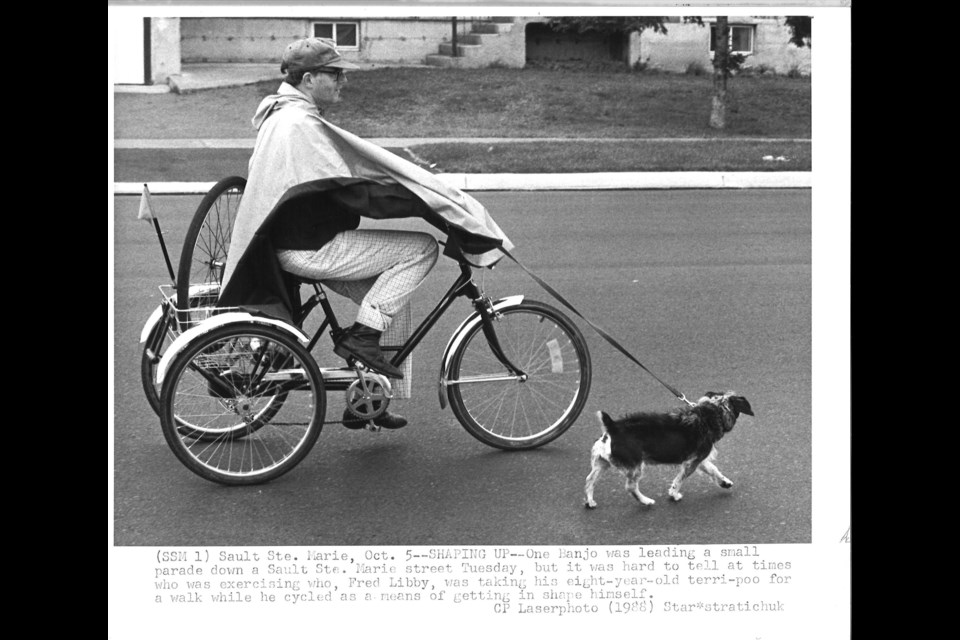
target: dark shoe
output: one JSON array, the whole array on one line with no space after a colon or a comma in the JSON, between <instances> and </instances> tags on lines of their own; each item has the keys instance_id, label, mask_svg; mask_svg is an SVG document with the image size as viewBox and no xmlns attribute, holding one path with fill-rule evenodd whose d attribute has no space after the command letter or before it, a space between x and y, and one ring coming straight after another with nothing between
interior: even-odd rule
<instances>
[{"instance_id":1,"label":"dark shoe","mask_svg":"<svg viewBox=\"0 0 960 640\"><path fill-rule=\"evenodd\" d=\"M379 343L381 332L356 322L346 333L344 337L335 345L334 352L345 359L352 357L360 362L373 371L391 378L402 379L404 374L396 367L388 362L381 351Z\"/></svg>"},{"instance_id":2,"label":"dark shoe","mask_svg":"<svg viewBox=\"0 0 960 640\"><path fill-rule=\"evenodd\" d=\"M386 412L378 418L374 420L374 424L382 428L391 429L398 429L407 425L408 421L402 416ZM342 421L345 427L351 429L360 429L364 427L365 421L358 418L348 409L344 409Z\"/></svg>"}]
</instances>

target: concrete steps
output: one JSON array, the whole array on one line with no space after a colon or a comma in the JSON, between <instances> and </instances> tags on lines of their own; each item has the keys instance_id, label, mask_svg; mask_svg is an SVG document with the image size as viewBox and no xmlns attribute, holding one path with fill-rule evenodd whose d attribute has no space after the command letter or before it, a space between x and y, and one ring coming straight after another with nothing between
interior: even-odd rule
<instances>
[{"instance_id":1,"label":"concrete steps","mask_svg":"<svg viewBox=\"0 0 960 640\"><path fill-rule=\"evenodd\" d=\"M472 44L460 43L458 39L457 51L459 57L478 57L482 51L482 44ZM439 55L449 56L453 57L453 47L452 43L441 43L439 46Z\"/></svg>"},{"instance_id":2,"label":"concrete steps","mask_svg":"<svg viewBox=\"0 0 960 640\"><path fill-rule=\"evenodd\" d=\"M452 42L444 42L439 45L437 54L428 55L425 60L426 65L449 68L483 68L496 60L487 60L484 56L484 45L496 39L502 34L510 32L514 26L512 17L494 17L487 21L472 24L471 32L457 37L457 55L455 56Z\"/></svg>"},{"instance_id":3,"label":"concrete steps","mask_svg":"<svg viewBox=\"0 0 960 640\"><path fill-rule=\"evenodd\" d=\"M447 68L483 68L488 66L489 62L482 58L470 57L454 57L450 55L433 54L426 56L425 62L427 66Z\"/></svg>"},{"instance_id":4,"label":"concrete steps","mask_svg":"<svg viewBox=\"0 0 960 640\"><path fill-rule=\"evenodd\" d=\"M458 37L458 44L477 45L482 45L498 38L500 34L496 33L470 33Z\"/></svg>"},{"instance_id":5,"label":"concrete steps","mask_svg":"<svg viewBox=\"0 0 960 640\"><path fill-rule=\"evenodd\" d=\"M501 22L485 22L473 25L472 33L487 34L497 34L509 32L513 28L512 18L510 23Z\"/></svg>"}]
</instances>

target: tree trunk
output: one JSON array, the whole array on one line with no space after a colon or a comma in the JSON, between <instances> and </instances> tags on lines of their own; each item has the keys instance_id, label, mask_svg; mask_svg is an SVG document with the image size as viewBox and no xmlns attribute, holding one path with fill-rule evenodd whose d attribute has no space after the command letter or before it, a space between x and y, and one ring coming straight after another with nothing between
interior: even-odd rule
<instances>
[{"instance_id":1,"label":"tree trunk","mask_svg":"<svg viewBox=\"0 0 960 640\"><path fill-rule=\"evenodd\" d=\"M729 52L729 34L728 17L719 15L716 19L713 63L714 71L714 84L715 94L712 100L712 106L709 124L711 128L722 129L726 127L727 99L727 75Z\"/></svg>"}]
</instances>

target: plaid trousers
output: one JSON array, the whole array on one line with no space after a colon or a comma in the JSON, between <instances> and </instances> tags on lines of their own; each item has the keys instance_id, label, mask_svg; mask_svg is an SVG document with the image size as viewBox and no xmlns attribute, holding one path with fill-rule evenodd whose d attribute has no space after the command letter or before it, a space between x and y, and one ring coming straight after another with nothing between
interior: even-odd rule
<instances>
[{"instance_id":1,"label":"plaid trousers","mask_svg":"<svg viewBox=\"0 0 960 640\"><path fill-rule=\"evenodd\" d=\"M432 235L419 232L363 229L343 231L318 250L277 250L277 256L282 269L307 280L318 281L330 289L353 300L360 307L355 321L382 332L381 345L400 346L407 340L413 327L409 301L416 289L432 269L438 257L438 244ZM412 356L408 356L400 366L405 379L390 381L396 398L409 398L411 393ZM386 351L385 355L389 360L391 353Z\"/></svg>"}]
</instances>

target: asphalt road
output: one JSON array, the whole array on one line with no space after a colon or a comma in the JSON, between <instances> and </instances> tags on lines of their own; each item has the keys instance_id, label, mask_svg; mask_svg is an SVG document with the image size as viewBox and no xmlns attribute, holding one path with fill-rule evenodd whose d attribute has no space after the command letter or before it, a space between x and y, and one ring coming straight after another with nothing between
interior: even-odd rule
<instances>
[{"instance_id":1,"label":"asphalt road","mask_svg":"<svg viewBox=\"0 0 960 640\"><path fill-rule=\"evenodd\" d=\"M329 424L304 462L282 478L257 487L228 488L200 479L180 464L168 448L139 384L140 328L160 299L156 286L169 280L152 226L136 220L138 197L115 198L113 310L114 472L115 544L120 545L524 545L809 543L811 539L811 192L807 190L476 193L517 246L515 255L613 335L655 373L694 399L707 390L735 389L749 398L757 416L745 416L721 443L718 466L736 485L726 492L698 473L685 484L683 502L671 503L666 491L674 469L652 468L640 488L658 504L643 508L624 492L620 476L605 475L596 488L597 510L585 510L582 495L591 444L600 433L593 414L671 408L677 402L667 390L577 320L589 343L595 376L588 401L578 422L559 440L533 452L508 452L491 449L472 438L437 401L436 380L440 356L449 334L470 310L466 301L455 304L415 353L414 397L395 406L412 424L403 430L374 434ZM154 197L154 205L174 260L199 196ZM552 303L550 296L515 265L505 264L484 275L484 288L494 297L520 293ZM414 318L422 317L455 277L456 265L443 257L415 300ZM340 398L331 397L328 412L339 412ZM414 220L404 226L431 229Z\"/></svg>"}]
</instances>

